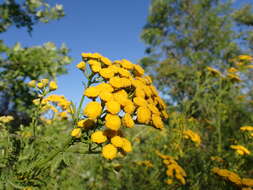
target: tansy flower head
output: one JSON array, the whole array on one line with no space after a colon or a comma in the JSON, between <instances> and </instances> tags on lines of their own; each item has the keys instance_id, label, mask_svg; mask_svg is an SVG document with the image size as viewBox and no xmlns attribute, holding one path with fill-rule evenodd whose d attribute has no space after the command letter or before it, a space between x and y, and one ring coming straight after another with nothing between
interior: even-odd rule
<instances>
[{"instance_id":1,"label":"tansy flower head","mask_svg":"<svg viewBox=\"0 0 253 190\"><path fill-rule=\"evenodd\" d=\"M49 84L49 90L52 91L56 90L58 87L56 82L55 81L51 81Z\"/></svg>"},{"instance_id":2,"label":"tansy flower head","mask_svg":"<svg viewBox=\"0 0 253 190\"><path fill-rule=\"evenodd\" d=\"M111 160L115 158L117 154L117 149L114 145L110 144L105 145L102 149L102 154L104 158Z\"/></svg>"},{"instance_id":3,"label":"tansy flower head","mask_svg":"<svg viewBox=\"0 0 253 190\"><path fill-rule=\"evenodd\" d=\"M79 62L76 66L77 68L83 71L85 70L86 66L85 62L83 61Z\"/></svg>"},{"instance_id":4,"label":"tansy flower head","mask_svg":"<svg viewBox=\"0 0 253 190\"><path fill-rule=\"evenodd\" d=\"M80 138L82 133L81 134L81 129L80 128L76 128L71 131L71 136L72 136L76 138Z\"/></svg>"},{"instance_id":5,"label":"tansy flower head","mask_svg":"<svg viewBox=\"0 0 253 190\"><path fill-rule=\"evenodd\" d=\"M28 86L32 88L35 88L36 86L36 81L34 80L32 80L28 82Z\"/></svg>"},{"instance_id":6,"label":"tansy flower head","mask_svg":"<svg viewBox=\"0 0 253 190\"><path fill-rule=\"evenodd\" d=\"M97 143L104 143L107 139L107 138L103 133L103 131L97 131L91 135L91 141Z\"/></svg>"},{"instance_id":7,"label":"tansy flower head","mask_svg":"<svg viewBox=\"0 0 253 190\"><path fill-rule=\"evenodd\" d=\"M95 119L100 116L102 111L102 107L100 103L98 102L89 102L86 106L84 110L84 115L92 119Z\"/></svg>"}]
</instances>

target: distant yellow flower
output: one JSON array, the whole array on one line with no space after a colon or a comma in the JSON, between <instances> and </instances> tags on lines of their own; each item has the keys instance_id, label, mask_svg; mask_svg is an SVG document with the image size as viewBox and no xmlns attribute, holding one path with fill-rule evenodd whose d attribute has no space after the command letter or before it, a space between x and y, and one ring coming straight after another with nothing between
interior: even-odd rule
<instances>
[{"instance_id":1,"label":"distant yellow flower","mask_svg":"<svg viewBox=\"0 0 253 190\"><path fill-rule=\"evenodd\" d=\"M81 129L80 128L76 128L72 130L71 135L72 136L76 138L80 138L82 133L81 134Z\"/></svg>"},{"instance_id":2,"label":"distant yellow flower","mask_svg":"<svg viewBox=\"0 0 253 190\"><path fill-rule=\"evenodd\" d=\"M184 138L188 139L189 138L198 145L201 143L201 139L199 135L195 132L194 132L191 130L185 130L184 132L183 130Z\"/></svg>"},{"instance_id":3,"label":"distant yellow flower","mask_svg":"<svg viewBox=\"0 0 253 190\"><path fill-rule=\"evenodd\" d=\"M107 111L111 113L111 114L115 114L119 113L120 109L120 104L118 102L111 100L113 101L108 101L106 104Z\"/></svg>"},{"instance_id":4,"label":"distant yellow flower","mask_svg":"<svg viewBox=\"0 0 253 190\"><path fill-rule=\"evenodd\" d=\"M151 114L150 110L146 107L139 107L137 110L137 120L139 123L143 123L147 124L149 123L151 118Z\"/></svg>"},{"instance_id":5,"label":"distant yellow flower","mask_svg":"<svg viewBox=\"0 0 253 190\"><path fill-rule=\"evenodd\" d=\"M134 122L130 114L128 113L126 113L122 119L122 122L123 126L130 128L133 128L134 126Z\"/></svg>"},{"instance_id":6,"label":"distant yellow flower","mask_svg":"<svg viewBox=\"0 0 253 190\"><path fill-rule=\"evenodd\" d=\"M207 67L207 70L213 74L213 75L217 75L221 76L220 70L219 72L218 70L211 67Z\"/></svg>"},{"instance_id":7,"label":"distant yellow flower","mask_svg":"<svg viewBox=\"0 0 253 190\"><path fill-rule=\"evenodd\" d=\"M239 130L244 131L253 131L253 126L243 126L239 128L241 129Z\"/></svg>"},{"instance_id":8,"label":"distant yellow flower","mask_svg":"<svg viewBox=\"0 0 253 190\"><path fill-rule=\"evenodd\" d=\"M239 76L235 74L229 73L228 72L227 77L236 82L240 82L241 80Z\"/></svg>"},{"instance_id":9,"label":"distant yellow flower","mask_svg":"<svg viewBox=\"0 0 253 190\"><path fill-rule=\"evenodd\" d=\"M10 121L14 120L13 116L1 116L0 118L0 122L5 123L9 123Z\"/></svg>"},{"instance_id":10,"label":"distant yellow flower","mask_svg":"<svg viewBox=\"0 0 253 190\"><path fill-rule=\"evenodd\" d=\"M100 103L98 102L96 102L92 101L94 102L89 102L84 109L84 115L88 117L88 118L95 119L99 116L100 116L102 111L102 107Z\"/></svg>"},{"instance_id":11,"label":"distant yellow flower","mask_svg":"<svg viewBox=\"0 0 253 190\"><path fill-rule=\"evenodd\" d=\"M107 138L103 133L103 131L97 131L91 135L91 141L97 143L102 143L106 142Z\"/></svg>"},{"instance_id":12,"label":"distant yellow flower","mask_svg":"<svg viewBox=\"0 0 253 190\"><path fill-rule=\"evenodd\" d=\"M232 67L228 69L229 74L230 73L234 73L238 71L236 68Z\"/></svg>"},{"instance_id":13,"label":"distant yellow flower","mask_svg":"<svg viewBox=\"0 0 253 190\"><path fill-rule=\"evenodd\" d=\"M113 130L117 131L120 127L121 125L121 121L119 116L117 115L107 114L105 118L105 126L110 129Z\"/></svg>"},{"instance_id":14,"label":"distant yellow flower","mask_svg":"<svg viewBox=\"0 0 253 190\"><path fill-rule=\"evenodd\" d=\"M250 153L250 151L246 148L244 146L238 145L232 145L229 147L235 150L236 150L237 153L241 155L251 154Z\"/></svg>"},{"instance_id":15,"label":"distant yellow flower","mask_svg":"<svg viewBox=\"0 0 253 190\"><path fill-rule=\"evenodd\" d=\"M127 151L127 153L132 151L132 146L130 141L125 138L121 138L123 139L123 143L122 148L126 153Z\"/></svg>"},{"instance_id":16,"label":"distant yellow flower","mask_svg":"<svg viewBox=\"0 0 253 190\"><path fill-rule=\"evenodd\" d=\"M46 85L44 83L40 82L38 84L37 82L37 87L40 89L44 88Z\"/></svg>"},{"instance_id":17,"label":"distant yellow flower","mask_svg":"<svg viewBox=\"0 0 253 190\"><path fill-rule=\"evenodd\" d=\"M55 81L51 81L49 84L49 90L52 91L56 90L58 87L56 82Z\"/></svg>"},{"instance_id":18,"label":"distant yellow flower","mask_svg":"<svg viewBox=\"0 0 253 190\"><path fill-rule=\"evenodd\" d=\"M253 59L251 56L247 55L240 55L239 58L240 60L245 61L252 61Z\"/></svg>"},{"instance_id":19,"label":"distant yellow flower","mask_svg":"<svg viewBox=\"0 0 253 190\"><path fill-rule=\"evenodd\" d=\"M41 79L41 83L42 83L46 86L49 82L49 80L47 79Z\"/></svg>"},{"instance_id":20,"label":"distant yellow flower","mask_svg":"<svg viewBox=\"0 0 253 190\"><path fill-rule=\"evenodd\" d=\"M86 66L85 62L83 61L79 62L76 66L77 68L83 71L85 70Z\"/></svg>"},{"instance_id":21,"label":"distant yellow flower","mask_svg":"<svg viewBox=\"0 0 253 190\"><path fill-rule=\"evenodd\" d=\"M173 183L173 180L172 179L168 179L164 181L166 182L165 183L169 185Z\"/></svg>"},{"instance_id":22,"label":"distant yellow flower","mask_svg":"<svg viewBox=\"0 0 253 190\"><path fill-rule=\"evenodd\" d=\"M34 80L32 80L28 82L28 86L32 88L35 88L36 86L36 81Z\"/></svg>"},{"instance_id":23,"label":"distant yellow flower","mask_svg":"<svg viewBox=\"0 0 253 190\"><path fill-rule=\"evenodd\" d=\"M242 178L242 185L250 187L253 187L253 179L249 178Z\"/></svg>"},{"instance_id":24,"label":"distant yellow flower","mask_svg":"<svg viewBox=\"0 0 253 190\"><path fill-rule=\"evenodd\" d=\"M104 158L109 159L111 160L115 158L117 154L117 148L111 144L109 144L105 145L102 149L102 154Z\"/></svg>"},{"instance_id":25,"label":"distant yellow flower","mask_svg":"<svg viewBox=\"0 0 253 190\"><path fill-rule=\"evenodd\" d=\"M116 147L122 147L124 142L122 138L119 136L115 136L111 138L111 143Z\"/></svg>"}]
</instances>

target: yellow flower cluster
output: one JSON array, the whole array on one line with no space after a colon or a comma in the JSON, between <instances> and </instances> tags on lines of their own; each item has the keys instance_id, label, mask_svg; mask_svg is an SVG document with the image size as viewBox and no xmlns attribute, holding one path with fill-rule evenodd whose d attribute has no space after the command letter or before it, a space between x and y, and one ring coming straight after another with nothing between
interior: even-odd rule
<instances>
[{"instance_id":1,"label":"yellow flower cluster","mask_svg":"<svg viewBox=\"0 0 253 190\"><path fill-rule=\"evenodd\" d=\"M161 153L157 151L156 153L159 157L163 159L163 162L166 166L167 168L166 175L170 178L165 181L167 184L171 184L173 183L173 179L175 178L180 181L181 184L186 184L185 177L187 176L186 173L182 167L175 161L173 157L167 155L161 154Z\"/></svg>"},{"instance_id":2,"label":"yellow flower cluster","mask_svg":"<svg viewBox=\"0 0 253 190\"><path fill-rule=\"evenodd\" d=\"M240 186L253 187L253 179L249 178L242 178L237 174L228 170L224 169L221 169L216 167L212 169L212 172L221 177L233 183L238 186Z\"/></svg>"},{"instance_id":3,"label":"yellow flower cluster","mask_svg":"<svg viewBox=\"0 0 253 190\"><path fill-rule=\"evenodd\" d=\"M241 82L240 76L237 74L236 73L238 70L236 68L232 67L227 70L229 72L226 75L226 79L228 79L234 82ZM211 67L207 67L207 69L211 74L215 76L219 76L223 78L224 78L224 77L220 71L216 69Z\"/></svg>"},{"instance_id":4,"label":"yellow flower cluster","mask_svg":"<svg viewBox=\"0 0 253 190\"><path fill-rule=\"evenodd\" d=\"M236 150L237 153L241 155L246 155L250 154L250 151L246 148L244 146L238 145L232 145L229 147L235 150Z\"/></svg>"},{"instance_id":5,"label":"yellow flower cluster","mask_svg":"<svg viewBox=\"0 0 253 190\"><path fill-rule=\"evenodd\" d=\"M222 76L221 72L220 71L216 69L211 67L207 67L207 69L211 74L215 75Z\"/></svg>"},{"instance_id":6,"label":"yellow flower cluster","mask_svg":"<svg viewBox=\"0 0 253 190\"><path fill-rule=\"evenodd\" d=\"M4 123L8 123L14 119L12 116L0 116L0 122Z\"/></svg>"},{"instance_id":7,"label":"yellow flower cluster","mask_svg":"<svg viewBox=\"0 0 253 190\"><path fill-rule=\"evenodd\" d=\"M76 67L82 70L85 70L87 65L92 73L91 75L93 78L88 80L95 81L102 81L96 85L91 85L84 90L84 95L92 100L85 107L83 111L85 118L94 121L94 126L98 126L98 123L105 127L105 131L97 131L91 135L91 140L96 143L107 143L102 149L102 154L105 158L112 159L116 156L118 149L122 150L129 153L132 149L131 143L121 135L123 127L130 128L134 127L135 123L152 125L156 128L161 129L164 127L163 120L168 118L168 115L166 111L166 105L162 99L160 98L156 89L152 84L152 79L148 76L144 75L144 68L125 59L113 61L97 53L82 53L83 61L79 63ZM108 131L114 131L114 136L108 136Z\"/></svg>"},{"instance_id":8,"label":"yellow flower cluster","mask_svg":"<svg viewBox=\"0 0 253 190\"><path fill-rule=\"evenodd\" d=\"M28 84L29 87L33 88L37 87L39 89L43 89L47 87L49 88L49 91L53 91L57 89L58 87L56 82L54 81L50 81L50 83L48 79L42 79L38 82L34 80L29 81Z\"/></svg>"},{"instance_id":9,"label":"yellow flower cluster","mask_svg":"<svg viewBox=\"0 0 253 190\"><path fill-rule=\"evenodd\" d=\"M151 161L147 160L142 160L144 161L135 161L136 164L141 166L145 166L149 168L153 168L154 166Z\"/></svg>"},{"instance_id":10,"label":"yellow flower cluster","mask_svg":"<svg viewBox=\"0 0 253 190\"><path fill-rule=\"evenodd\" d=\"M184 138L189 139L190 139L195 143L198 145L200 145L201 141L201 139L199 135L191 130L187 130L183 131Z\"/></svg>"},{"instance_id":11,"label":"yellow flower cluster","mask_svg":"<svg viewBox=\"0 0 253 190\"><path fill-rule=\"evenodd\" d=\"M240 176L239 176L235 173L225 169L216 168L216 167L212 169L212 172L225 179L228 180L233 183L237 185L242 185L241 179Z\"/></svg>"},{"instance_id":12,"label":"yellow flower cluster","mask_svg":"<svg viewBox=\"0 0 253 190\"><path fill-rule=\"evenodd\" d=\"M250 132L250 136L253 137L253 126L242 126L240 129L241 131L245 131Z\"/></svg>"}]
</instances>

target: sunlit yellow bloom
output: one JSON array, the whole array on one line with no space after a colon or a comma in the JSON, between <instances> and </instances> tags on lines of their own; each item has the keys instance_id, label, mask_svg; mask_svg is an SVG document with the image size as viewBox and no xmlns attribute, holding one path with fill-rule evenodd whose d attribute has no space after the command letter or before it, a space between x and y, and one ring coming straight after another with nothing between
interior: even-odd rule
<instances>
[{"instance_id":1,"label":"sunlit yellow bloom","mask_svg":"<svg viewBox=\"0 0 253 190\"><path fill-rule=\"evenodd\" d=\"M235 74L229 73L227 75L228 79L229 78L236 82L240 82L241 80L239 76Z\"/></svg>"},{"instance_id":2,"label":"sunlit yellow bloom","mask_svg":"<svg viewBox=\"0 0 253 190\"><path fill-rule=\"evenodd\" d=\"M215 69L211 67L207 67L207 70L212 73L212 74L221 76L221 72L216 69Z\"/></svg>"},{"instance_id":3,"label":"sunlit yellow bloom","mask_svg":"<svg viewBox=\"0 0 253 190\"><path fill-rule=\"evenodd\" d=\"M99 94L100 99L106 102L114 100L113 99L113 94L111 92L103 91Z\"/></svg>"},{"instance_id":4,"label":"sunlit yellow bloom","mask_svg":"<svg viewBox=\"0 0 253 190\"><path fill-rule=\"evenodd\" d=\"M121 78L119 77L112 77L111 79L110 77L109 83L115 88L120 88L124 87L124 84Z\"/></svg>"},{"instance_id":5,"label":"sunlit yellow bloom","mask_svg":"<svg viewBox=\"0 0 253 190\"><path fill-rule=\"evenodd\" d=\"M32 88L35 88L36 86L36 81L34 80L32 80L28 82L28 86Z\"/></svg>"},{"instance_id":6,"label":"sunlit yellow bloom","mask_svg":"<svg viewBox=\"0 0 253 190\"><path fill-rule=\"evenodd\" d=\"M128 101L127 102L127 103L124 107L123 109L126 113L131 114L134 112L136 107L135 107L134 103L130 100Z\"/></svg>"},{"instance_id":7,"label":"sunlit yellow bloom","mask_svg":"<svg viewBox=\"0 0 253 190\"><path fill-rule=\"evenodd\" d=\"M131 77L131 73L127 70L122 68L120 68L118 69L118 73L119 73L121 77L127 77L125 78Z\"/></svg>"},{"instance_id":8,"label":"sunlit yellow bloom","mask_svg":"<svg viewBox=\"0 0 253 190\"><path fill-rule=\"evenodd\" d=\"M241 129L239 130L244 131L253 131L253 126L243 126L239 128Z\"/></svg>"},{"instance_id":9,"label":"sunlit yellow bloom","mask_svg":"<svg viewBox=\"0 0 253 190\"><path fill-rule=\"evenodd\" d=\"M160 112L158 108L153 104L147 104L147 106L152 113L158 115L160 115Z\"/></svg>"},{"instance_id":10,"label":"sunlit yellow bloom","mask_svg":"<svg viewBox=\"0 0 253 190\"><path fill-rule=\"evenodd\" d=\"M198 145L201 143L201 139L199 135L191 130L185 130L184 132L183 130L184 138L188 139L189 138Z\"/></svg>"},{"instance_id":11,"label":"sunlit yellow bloom","mask_svg":"<svg viewBox=\"0 0 253 190\"><path fill-rule=\"evenodd\" d=\"M239 58L240 60L245 61L252 61L253 59L251 56L247 55L240 55Z\"/></svg>"},{"instance_id":12,"label":"sunlit yellow bloom","mask_svg":"<svg viewBox=\"0 0 253 190\"><path fill-rule=\"evenodd\" d=\"M109 144L105 145L102 149L102 154L104 158L109 159L111 160L115 158L117 154L117 148L111 144Z\"/></svg>"},{"instance_id":13,"label":"sunlit yellow bloom","mask_svg":"<svg viewBox=\"0 0 253 190\"><path fill-rule=\"evenodd\" d=\"M121 120L119 116L117 115L107 114L105 118L105 126L110 129L113 130L117 131L120 127L121 125Z\"/></svg>"},{"instance_id":14,"label":"sunlit yellow bloom","mask_svg":"<svg viewBox=\"0 0 253 190\"><path fill-rule=\"evenodd\" d=\"M92 101L94 102L89 102L84 109L84 115L88 117L88 118L95 119L99 116L100 116L102 111L102 107L100 103L98 102L96 102Z\"/></svg>"},{"instance_id":15,"label":"sunlit yellow bloom","mask_svg":"<svg viewBox=\"0 0 253 190\"><path fill-rule=\"evenodd\" d=\"M13 116L1 116L0 118L0 122L5 123L9 123L10 121L14 120Z\"/></svg>"},{"instance_id":16,"label":"sunlit yellow bloom","mask_svg":"<svg viewBox=\"0 0 253 190\"><path fill-rule=\"evenodd\" d=\"M59 115L60 117L66 119L68 116L68 114L65 110L64 112L60 112Z\"/></svg>"},{"instance_id":17,"label":"sunlit yellow bloom","mask_svg":"<svg viewBox=\"0 0 253 190\"><path fill-rule=\"evenodd\" d=\"M122 147L124 142L122 138L119 136L115 136L111 138L111 143L116 147Z\"/></svg>"},{"instance_id":18,"label":"sunlit yellow bloom","mask_svg":"<svg viewBox=\"0 0 253 190\"><path fill-rule=\"evenodd\" d=\"M112 114L117 114L120 110L120 104L118 102L114 101L108 101L106 104L107 111L111 113Z\"/></svg>"},{"instance_id":19,"label":"sunlit yellow bloom","mask_svg":"<svg viewBox=\"0 0 253 190\"><path fill-rule=\"evenodd\" d=\"M101 83L98 85L97 86L101 92L104 91L109 92L113 92L114 90L112 86L110 84L106 83Z\"/></svg>"},{"instance_id":20,"label":"sunlit yellow bloom","mask_svg":"<svg viewBox=\"0 0 253 190\"><path fill-rule=\"evenodd\" d=\"M90 98L94 98L98 96L100 92L99 88L96 86L90 86L92 87L88 87L84 92L84 95Z\"/></svg>"},{"instance_id":21,"label":"sunlit yellow bloom","mask_svg":"<svg viewBox=\"0 0 253 190\"><path fill-rule=\"evenodd\" d=\"M133 128L134 126L134 122L130 114L128 113L127 113L123 116L122 121L123 126L130 128Z\"/></svg>"},{"instance_id":22,"label":"sunlit yellow bloom","mask_svg":"<svg viewBox=\"0 0 253 190\"><path fill-rule=\"evenodd\" d=\"M99 62L93 62L91 66L91 70L95 73L99 72L101 69L101 63Z\"/></svg>"},{"instance_id":23,"label":"sunlit yellow bloom","mask_svg":"<svg viewBox=\"0 0 253 190\"><path fill-rule=\"evenodd\" d=\"M238 71L236 68L232 67L228 69L229 74L230 73L233 73Z\"/></svg>"},{"instance_id":24,"label":"sunlit yellow bloom","mask_svg":"<svg viewBox=\"0 0 253 190\"><path fill-rule=\"evenodd\" d=\"M103 131L98 131L94 132L91 136L91 141L97 143L102 143L106 142L107 138L103 133Z\"/></svg>"},{"instance_id":25,"label":"sunlit yellow bloom","mask_svg":"<svg viewBox=\"0 0 253 190\"><path fill-rule=\"evenodd\" d=\"M233 183L235 183L237 185L241 185L242 182L240 177L235 173L225 169L213 168L212 171L214 173L232 182Z\"/></svg>"},{"instance_id":26,"label":"sunlit yellow bloom","mask_svg":"<svg viewBox=\"0 0 253 190\"><path fill-rule=\"evenodd\" d=\"M242 185L248 186L249 187L253 187L253 179L251 178L242 178Z\"/></svg>"},{"instance_id":27,"label":"sunlit yellow bloom","mask_svg":"<svg viewBox=\"0 0 253 190\"><path fill-rule=\"evenodd\" d=\"M78 121L77 126L81 128L87 128L91 127L95 125L95 121L92 119L87 118L85 119L81 119L83 120Z\"/></svg>"},{"instance_id":28,"label":"sunlit yellow bloom","mask_svg":"<svg viewBox=\"0 0 253 190\"><path fill-rule=\"evenodd\" d=\"M38 84L37 82L37 87L40 89L44 88L46 85L44 83L40 82Z\"/></svg>"},{"instance_id":29,"label":"sunlit yellow bloom","mask_svg":"<svg viewBox=\"0 0 253 190\"><path fill-rule=\"evenodd\" d=\"M81 134L81 129L80 128L76 128L72 130L71 135L72 136L76 138L80 138L82 133Z\"/></svg>"},{"instance_id":30,"label":"sunlit yellow bloom","mask_svg":"<svg viewBox=\"0 0 253 190\"><path fill-rule=\"evenodd\" d=\"M125 59L122 59L120 63L122 67L129 70L133 69L133 65L134 67L133 63L132 63L129 61Z\"/></svg>"},{"instance_id":31,"label":"sunlit yellow bloom","mask_svg":"<svg viewBox=\"0 0 253 190\"><path fill-rule=\"evenodd\" d=\"M150 110L146 107L139 107L137 110L137 120L139 123L143 123L147 124L149 123L151 118L151 114Z\"/></svg>"},{"instance_id":32,"label":"sunlit yellow bloom","mask_svg":"<svg viewBox=\"0 0 253 190\"><path fill-rule=\"evenodd\" d=\"M116 92L113 93L113 97L115 101L116 101L122 105L124 105L124 104L126 100L127 98L128 100L128 95L126 91L122 89L123 90L120 90Z\"/></svg>"},{"instance_id":33,"label":"sunlit yellow bloom","mask_svg":"<svg viewBox=\"0 0 253 190\"><path fill-rule=\"evenodd\" d=\"M49 84L49 90L52 91L56 90L58 87L56 82L55 81L51 81Z\"/></svg>"},{"instance_id":34,"label":"sunlit yellow bloom","mask_svg":"<svg viewBox=\"0 0 253 190\"><path fill-rule=\"evenodd\" d=\"M246 148L240 145L231 145L230 148L234 149L234 151L235 149L238 154L243 155L250 154L250 151Z\"/></svg>"},{"instance_id":35,"label":"sunlit yellow bloom","mask_svg":"<svg viewBox=\"0 0 253 190\"><path fill-rule=\"evenodd\" d=\"M139 87L137 87L135 91L135 96L138 97L145 98L145 93L143 89Z\"/></svg>"},{"instance_id":36,"label":"sunlit yellow bloom","mask_svg":"<svg viewBox=\"0 0 253 190\"><path fill-rule=\"evenodd\" d=\"M85 62L83 61L79 62L76 66L77 68L83 71L85 70L86 66Z\"/></svg>"},{"instance_id":37,"label":"sunlit yellow bloom","mask_svg":"<svg viewBox=\"0 0 253 190\"><path fill-rule=\"evenodd\" d=\"M109 58L105 57L101 57L101 62L102 62L106 65L108 66L113 64L112 63L112 62Z\"/></svg>"},{"instance_id":38,"label":"sunlit yellow bloom","mask_svg":"<svg viewBox=\"0 0 253 190\"><path fill-rule=\"evenodd\" d=\"M153 95L158 96L158 92L156 88L152 85L149 86L149 87L152 92Z\"/></svg>"},{"instance_id":39,"label":"sunlit yellow bloom","mask_svg":"<svg viewBox=\"0 0 253 190\"><path fill-rule=\"evenodd\" d=\"M155 127L159 129L165 128L164 127L164 125L162 120L160 116L155 114L152 114L152 122Z\"/></svg>"},{"instance_id":40,"label":"sunlit yellow bloom","mask_svg":"<svg viewBox=\"0 0 253 190\"><path fill-rule=\"evenodd\" d=\"M143 107L147 106L147 101L141 97L135 97L133 100L134 103L138 106L143 106Z\"/></svg>"},{"instance_id":41,"label":"sunlit yellow bloom","mask_svg":"<svg viewBox=\"0 0 253 190\"><path fill-rule=\"evenodd\" d=\"M112 69L106 68L104 68L100 70L99 73L103 78L108 79L112 78L114 75L114 71Z\"/></svg>"},{"instance_id":42,"label":"sunlit yellow bloom","mask_svg":"<svg viewBox=\"0 0 253 190\"><path fill-rule=\"evenodd\" d=\"M132 150L132 146L130 141L125 138L121 138L123 139L123 143L122 148L125 152L131 152Z\"/></svg>"},{"instance_id":43,"label":"sunlit yellow bloom","mask_svg":"<svg viewBox=\"0 0 253 190\"><path fill-rule=\"evenodd\" d=\"M166 182L165 183L169 185L173 183L173 180L172 179L168 179L164 181Z\"/></svg>"},{"instance_id":44,"label":"sunlit yellow bloom","mask_svg":"<svg viewBox=\"0 0 253 190\"><path fill-rule=\"evenodd\" d=\"M134 70L136 75L138 76L142 76L144 73L144 69L139 65L134 64Z\"/></svg>"},{"instance_id":45,"label":"sunlit yellow bloom","mask_svg":"<svg viewBox=\"0 0 253 190\"><path fill-rule=\"evenodd\" d=\"M45 87L49 82L49 80L47 79L41 79L41 81L40 82L44 84Z\"/></svg>"}]
</instances>

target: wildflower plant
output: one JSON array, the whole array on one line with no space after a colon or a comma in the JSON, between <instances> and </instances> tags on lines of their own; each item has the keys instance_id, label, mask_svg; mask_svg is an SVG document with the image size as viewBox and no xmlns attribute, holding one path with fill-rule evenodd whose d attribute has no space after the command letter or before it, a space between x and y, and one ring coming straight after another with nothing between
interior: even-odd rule
<instances>
[{"instance_id":1,"label":"wildflower plant","mask_svg":"<svg viewBox=\"0 0 253 190\"><path fill-rule=\"evenodd\" d=\"M77 126L72 130L71 134L74 138L87 143L93 142L89 145L91 150L101 150L103 156L107 159L112 159L116 157L118 152L124 154L132 151L132 144L124 135L124 130L136 126L141 127L141 125L149 125L161 130L164 127L163 120L167 119L166 105L163 100L159 97L158 92L152 84L152 79L148 76L144 75L144 69L140 66L132 63L125 59L113 61L97 53L83 53L82 55L83 61L75 66L82 71L86 76L88 80L80 105L77 111L77 116L74 120ZM81 109L84 98L89 98L90 101L86 104L81 115Z\"/></svg>"}]
</instances>

